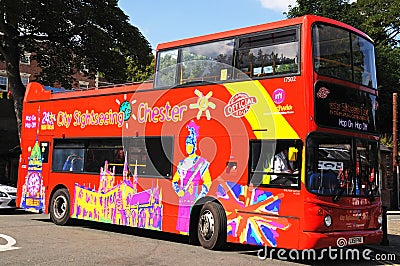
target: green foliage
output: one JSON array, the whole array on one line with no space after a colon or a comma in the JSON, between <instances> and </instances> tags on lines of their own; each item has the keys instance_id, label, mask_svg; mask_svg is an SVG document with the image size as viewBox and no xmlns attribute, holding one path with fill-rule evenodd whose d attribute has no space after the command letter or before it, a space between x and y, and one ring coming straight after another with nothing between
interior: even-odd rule
<instances>
[{"instance_id":1,"label":"green foliage","mask_svg":"<svg viewBox=\"0 0 400 266\"><path fill-rule=\"evenodd\" d=\"M155 66L155 59L153 55L151 53L152 60L150 64L148 65L139 65L137 61L130 57L126 58L127 64L127 80L133 82L142 82L153 78Z\"/></svg>"},{"instance_id":2,"label":"green foliage","mask_svg":"<svg viewBox=\"0 0 400 266\"><path fill-rule=\"evenodd\" d=\"M58 81L65 87L70 87L72 82L70 75L79 71L92 77L98 72L102 72L107 80L111 82L124 82L126 78L126 57L132 58L140 65L148 65L151 61L151 49L148 42L136 27L130 24L128 18L118 6L118 0L71 0L67 1L59 0L38 1L34 0L1 0L0 9L1 14L0 29L1 34L0 41L0 51L5 60L12 62L6 46L6 38L14 39L20 53L26 51L36 53L34 57L42 69L38 80L48 85Z\"/></svg>"},{"instance_id":3,"label":"green foliage","mask_svg":"<svg viewBox=\"0 0 400 266\"><path fill-rule=\"evenodd\" d=\"M170 86L175 84L175 73L177 61L177 51L173 53L160 53L159 58L158 68L157 79L157 84L160 86Z\"/></svg>"},{"instance_id":4,"label":"green foliage","mask_svg":"<svg viewBox=\"0 0 400 266\"><path fill-rule=\"evenodd\" d=\"M318 0L314 1L304 0L297 0L297 6L289 6L289 10L286 14L288 18L292 18L309 14L319 15L341 21L361 30L367 34L373 39L375 43L377 74L379 93L379 102L380 110L379 114L380 130L383 133L390 133L392 129L392 92L400 92L400 49L399 45L400 29L400 0L394 0L390 1L382 0L361 0L351 3L346 0L338 0L334 1L328 0Z\"/></svg>"},{"instance_id":5,"label":"green foliage","mask_svg":"<svg viewBox=\"0 0 400 266\"><path fill-rule=\"evenodd\" d=\"M22 101L24 96L25 88L21 81L19 66L19 58L25 52L31 52L42 70L36 80L48 85L52 85L56 82L69 89L73 83L72 74L80 72L93 77L97 73L101 73L110 82L120 83L126 81L126 58L130 57L140 66L147 66L151 61L151 47L140 31L129 23L128 18L118 6L118 0L49 0L45 1L29 0L0 0L0 59L5 61L9 85L13 98L18 127L20 134L22 125Z\"/></svg>"},{"instance_id":6,"label":"green foliage","mask_svg":"<svg viewBox=\"0 0 400 266\"><path fill-rule=\"evenodd\" d=\"M382 0L358 0L356 6L362 16L362 20L361 29L370 35L375 41L377 45L382 45L386 46L395 47L399 45L400 21L400 0L394 0L390 1Z\"/></svg>"},{"instance_id":7,"label":"green foliage","mask_svg":"<svg viewBox=\"0 0 400 266\"><path fill-rule=\"evenodd\" d=\"M355 11L354 7L357 3L351 3L347 0L318 0L314 1L304 0L297 0L297 6L289 6L289 10L286 14L288 18L292 18L302 16L308 14L312 14L335 19L343 22L352 25L358 24L358 17Z\"/></svg>"}]
</instances>

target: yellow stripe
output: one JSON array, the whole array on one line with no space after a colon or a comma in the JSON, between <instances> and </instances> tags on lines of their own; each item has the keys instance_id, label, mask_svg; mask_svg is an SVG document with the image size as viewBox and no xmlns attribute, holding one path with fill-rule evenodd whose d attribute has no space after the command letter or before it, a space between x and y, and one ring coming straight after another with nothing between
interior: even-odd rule
<instances>
[{"instance_id":1,"label":"yellow stripe","mask_svg":"<svg viewBox=\"0 0 400 266\"><path fill-rule=\"evenodd\" d=\"M232 96L240 92L244 92L251 96L255 96L257 99L257 103L252 105L249 111L245 116L254 131L254 133L258 139L298 139L299 137L297 133L291 125L287 121L282 114L281 115L271 97L259 81L243 81L241 82L224 84L227 89Z\"/></svg>"}]
</instances>

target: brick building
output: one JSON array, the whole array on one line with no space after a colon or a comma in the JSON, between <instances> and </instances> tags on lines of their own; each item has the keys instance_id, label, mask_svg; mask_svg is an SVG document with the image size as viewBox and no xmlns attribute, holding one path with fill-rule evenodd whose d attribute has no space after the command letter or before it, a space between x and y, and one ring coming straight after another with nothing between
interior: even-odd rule
<instances>
[{"instance_id":1,"label":"brick building","mask_svg":"<svg viewBox=\"0 0 400 266\"><path fill-rule=\"evenodd\" d=\"M16 185L18 172L18 163L20 151L17 127L12 98L9 88L8 80L6 72L5 62L0 62L0 184L7 184ZM21 79L24 85L31 81L34 81L36 77L40 72L40 68L35 60L31 60L31 53L25 53L20 59L20 69ZM89 79L78 73L79 74L74 75L78 85L74 87L81 89L98 86L98 81L93 79ZM43 84L46 85L55 85L53 84Z\"/></svg>"}]
</instances>

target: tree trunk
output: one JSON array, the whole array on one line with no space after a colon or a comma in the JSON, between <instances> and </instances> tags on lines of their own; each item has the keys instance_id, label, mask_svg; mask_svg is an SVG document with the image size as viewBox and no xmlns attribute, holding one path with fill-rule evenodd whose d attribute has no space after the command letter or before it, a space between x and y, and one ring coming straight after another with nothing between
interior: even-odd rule
<instances>
[{"instance_id":1,"label":"tree trunk","mask_svg":"<svg viewBox=\"0 0 400 266\"><path fill-rule=\"evenodd\" d=\"M15 113L17 122L19 139L21 141L22 116L22 105L25 92L25 87L22 82L21 79L19 65L19 59L20 55L19 46L17 39L12 37L4 36L5 46L4 44L4 49L6 52L5 56L6 68L9 85L9 89L12 94L14 106Z\"/></svg>"}]
</instances>

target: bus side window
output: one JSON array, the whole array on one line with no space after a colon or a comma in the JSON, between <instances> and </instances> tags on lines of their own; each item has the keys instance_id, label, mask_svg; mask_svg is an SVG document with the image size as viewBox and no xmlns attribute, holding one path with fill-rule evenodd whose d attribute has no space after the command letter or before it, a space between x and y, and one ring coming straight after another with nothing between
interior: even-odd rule
<instances>
[{"instance_id":1,"label":"bus side window","mask_svg":"<svg viewBox=\"0 0 400 266\"><path fill-rule=\"evenodd\" d=\"M40 147L42 155L42 162L44 163L48 163L49 147L49 142L40 142Z\"/></svg>"},{"instance_id":2,"label":"bus side window","mask_svg":"<svg viewBox=\"0 0 400 266\"><path fill-rule=\"evenodd\" d=\"M85 162L85 172L89 172L98 173L100 172L100 168L104 163L103 164L98 160L97 151L95 150L90 150L90 148L87 152L87 154Z\"/></svg>"},{"instance_id":3,"label":"bus side window","mask_svg":"<svg viewBox=\"0 0 400 266\"><path fill-rule=\"evenodd\" d=\"M83 161L82 157L81 157L75 153L71 153L73 154L68 155L63 166L63 171L83 171Z\"/></svg>"},{"instance_id":4,"label":"bus side window","mask_svg":"<svg viewBox=\"0 0 400 266\"><path fill-rule=\"evenodd\" d=\"M91 173L100 173L101 168L105 168L105 164L107 161L108 169L113 172L117 175L122 175L123 171L124 161L124 154L121 140L112 138L98 138L96 139L92 139L87 142L85 162L84 168L84 172Z\"/></svg>"},{"instance_id":5,"label":"bus side window","mask_svg":"<svg viewBox=\"0 0 400 266\"><path fill-rule=\"evenodd\" d=\"M76 148L78 149L64 148L58 148L56 147L53 152L52 169L54 171L66 171L81 172L83 171L84 157L84 149Z\"/></svg>"},{"instance_id":6,"label":"bus side window","mask_svg":"<svg viewBox=\"0 0 400 266\"><path fill-rule=\"evenodd\" d=\"M299 187L299 170L301 159L301 140L255 140L250 142L250 166L249 164L250 172L249 181L252 185L257 186L290 187Z\"/></svg>"}]
</instances>

